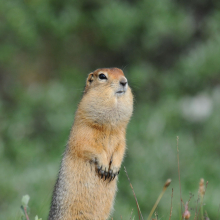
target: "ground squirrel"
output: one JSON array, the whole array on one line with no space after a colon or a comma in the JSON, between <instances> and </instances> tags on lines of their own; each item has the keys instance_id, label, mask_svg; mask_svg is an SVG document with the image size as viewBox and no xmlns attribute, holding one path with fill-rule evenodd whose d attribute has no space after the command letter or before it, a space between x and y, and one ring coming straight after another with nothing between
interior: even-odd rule
<instances>
[{"instance_id":1,"label":"ground squirrel","mask_svg":"<svg viewBox=\"0 0 220 220\"><path fill-rule=\"evenodd\" d=\"M114 199L117 188L117 176L119 172L125 151L125 140L126 128L132 114L133 108L133 96L127 80L124 75L122 70L115 68L103 68L95 71L89 74L86 83L84 94L76 112L73 126L71 130L69 139L62 161L57 181L55 185L49 216L49 220L83 220L104 220L108 218L113 207Z\"/></svg>"}]
</instances>

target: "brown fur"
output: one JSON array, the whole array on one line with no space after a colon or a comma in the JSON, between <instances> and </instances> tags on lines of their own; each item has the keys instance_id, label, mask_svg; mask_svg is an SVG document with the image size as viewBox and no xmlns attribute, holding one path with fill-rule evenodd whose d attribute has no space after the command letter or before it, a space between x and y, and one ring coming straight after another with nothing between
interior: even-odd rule
<instances>
[{"instance_id":1,"label":"brown fur","mask_svg":"<svg viewBox=\"0 0 220 220\"><path fill-rule=\"evenodd\" d=\"M125 139L126 127L132 114L133 108L133 96L122 71L116 68L104 69L99 69L89 74L87 81L83 97L78 107L66 150L63 157L57 182L55 186L49 217L49 220L66 220L75 219L79 220L84 219L94 220L95 219L104 220L108 218L112 209L116 190L117 175L121 166L125 149ZM104 74L108 80L99 79L99 74ZM120 91L126 91L121 94Z\"/></svg>"}]
</instances>

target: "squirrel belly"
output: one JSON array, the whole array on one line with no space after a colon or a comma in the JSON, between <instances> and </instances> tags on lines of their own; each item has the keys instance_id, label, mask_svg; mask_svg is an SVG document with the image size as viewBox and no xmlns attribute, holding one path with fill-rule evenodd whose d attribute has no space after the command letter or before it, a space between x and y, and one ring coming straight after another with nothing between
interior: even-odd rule
<instances>
[{"instance_id":1,"label":"squirrel belly","mask_svg":"<svg viewBox=\"0 0 220 220\"><path fill-rule=\"evenodd\" d=\"M85 162L84 160L80 159L74 160L66 154L62 163L59 177L55 186L54 192L55 192L51 207L49 219L61 219L65 220L74 219L101 219L107 219L109 215L113 208L113 203L117 186L116 185L116 181L109 182L108 180L104 181L98 175L94 175L96 171L95 170L95 166L91 166L89 161Z\"/></svg>"},{"instance_id":2,"label":"squirrel belly","mask_svg":"<svg viewBox=\"0 0 220 220\"><path fill-rule=\"evenodd\" d=\"M84 94L76 112L74 123L71 130L69 139L62 161L57 181L55 185L51 205L49 216L49 220L68 220L73 219L104 220L108 218L113 209L114 200L117 189L117 180L126 147L126 128L132 114L133 108L133 96L130 88L122 70L115 68L105 69L99 69L89 74L86 84Z\"/></svg>"}]
</instances>

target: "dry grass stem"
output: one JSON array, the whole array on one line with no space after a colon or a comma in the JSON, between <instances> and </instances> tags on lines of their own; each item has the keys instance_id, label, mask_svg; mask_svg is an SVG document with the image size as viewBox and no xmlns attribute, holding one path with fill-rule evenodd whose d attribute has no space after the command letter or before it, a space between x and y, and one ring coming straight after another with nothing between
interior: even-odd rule
<instances>
[{"instance_id":1,"label":"dry grass stem","mask_svg":"<svg viewBox=\"0 0 220 220\"><path fill-rule=\"evenodd\" d=\"M29 217L27 213L27 209L28 208L24 207L25 217L26 215L26 220L29 220Z\"/></svg>"},{"instance_id":2,"label":"dry grass stem","mask_svg":"<svg viewBox=\"0 0 220 220\"><path fill-rule=\"evenodd\" d=\"M203 198L205 193L204 180L202 177L200 180L199 187L199 191L198 192L201 197L202 198Z\"/></svg>"},{"instance_id":3,"label":"dry grass stem","mask_svg":"<svg viewBox=\"0 0 220 220\"><path fill-rule=\"evenodd\" d=\"M147 219L147 220L151 220L150 219L154 212L157 206L161 199L167 188L170 184L171 183L171 179L168 179L165 183L163 187L163 189L158 198L151 211Z\"/></svg>"},{"instance_id":4,"label":"dry grass stem","mask_svg":"<svg viewBox=\"0 0 220 220\"><path fill-rule=\"evenodd\" d=\"M208 183L208 182L207 180L205 188L204 186L204 180L205 179L201 178L199 184L198 198L200 198L200 205L199 210L197 214L197 220L199 215L198 213L200 213L201 217L202 220L204 219L203 212L203 202L204 198ZM199 202L199 199L198 200Z\"/></svg>"},{"instance_id":5,"label":"dry grass stem","mask_svg":"<svg viewBox=\"0 0 220 220\"><path fill-rule=\"evenodd\" d=\"M178 168L179 182L180 191L180 195L181 209L181 216L182 214L182 204L183 202L181 194L181 188L180 173L179 158L179 146L178 148L179 140L179 136L177 136L177 154Z\"/></svg>"},{"instance_id":6,"label":"dry grass stem","mask_svg":"<svg viewBox=\"0 0 220 220\"><path fill-rule=\"evenodd\" d=\"M208 216L207 211L205 211L205 220L210 220L210 218Z\"/></svg>"},{"instance_id":7,"label":"dry grass stem","mask_svg":"<svg viewBox=\"0 0 220 220\"><path fill-rule=\"evenodd\" d=\"M198 204L199 200L199 196L198 194L198 199L197 200L195 213L194 220L196 220L197 217L198 219L197 215L198 217L197 212Z\"/></svg>"},{"instance_id":8,"label":"dry grass stem","mask_svg":"<svg viewBox=\"0 0 220 220\"><path fill-rule=\"evenodd\" d=\"M130 220L131 220L133 212L133 209L132 209L130 217Z\"/></svg>"},{"instance_id":9,"label":"dry grass stem","mask_svg":"<svg viewBox=\"0 0 220 220\"><path fill-rule=\"evenodd\" d=\"M200 179L199 188L199 193L201 200L200 207L201 215L201 219L203 220L204 219L203 214L203 199L205 194L204 179L202 178Z\"/></svg>"},{"instance_id":10,"label":"dry grass stem","mask_svg":"<svg viewBox=\"0 0 220 220\"><path fill-rule=\"evenodd\" d=\"M139 220L140 220L140 215L142 219L143 220L143 216L142 216L141 212L137 199L132 185L127 172L125 167L124 165L125 172L127 176L128 180L130 184L130 186L133 192L133 196L134 195L137 207L139 218Z\"/></svg>"},{"instance_id":11,"label":"dry grass stem","mask_svg":"<svg viewBox=\"0 0 220 220\"><path fill-rule=\"evenodd\" d=\"M155 214L155 218L151 220L158 220L158 215L156 211Z\"/></svg>"},{"instance_id":12,"label":"dry grass stem","mask_svg":"<svg viewBox=\"0 0 220 220\"><path fill-rule=\"evenodd\" d=\"M172 188L171 201L170 213L169 220L171 220L172 212L172 207L173 209L172 205L173 193L173 188Z\"/></svg>"},{"instance_id":13,"label":"dry grass stem","mask_svg":"<svg viewBox=\"0 0 220 220\"><path fill-rule=\"evenodd\" d=\"M193 196L194 197L195 196L191 193L190 192L190 197L188 201L188 204L191 200Z\"/></svg>"},{"instance_id":14,"label":"dry grass stem","mask_svg":"<svg viewBox=\"0 0 220 220\"><path fill-rule=\"evenodd\" d=\"M206 190L208 185L208 181L207 180L206 185L204 195L205 197Z\"/></svg>"}]
</instances>

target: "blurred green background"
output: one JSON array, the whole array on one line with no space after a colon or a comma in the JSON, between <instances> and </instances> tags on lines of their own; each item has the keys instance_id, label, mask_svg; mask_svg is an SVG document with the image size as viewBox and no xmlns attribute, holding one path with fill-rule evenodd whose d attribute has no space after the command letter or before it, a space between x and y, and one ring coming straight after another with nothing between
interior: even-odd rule
<instances>
[{"instance_id":1,"label":"blurred green background","mask_svg":"<svg viewBox=\"0 0 220 220\"><path fill-rule=\"evenodd\" d=\"M217 219L220 200L220 25L220 1L216 0L120 0L93 0L62 0L1 0L0 5L0 214L0 219L19 219L20 213L19 209L21 197L26 194L30 194L31 220L37 214L45 220L48 214L51 197L62 156L74 118L74 113L82 96L86 78L91 71L101 67L117 67L123 69L135 96L135 104L134 113L127 132L127 150L124 162L138 199L143 216L146 219L167 178L171 178L173 181L158 206L157 211L160 219L168 219L170 213L171 191L173 187L173 219L180 217L180 208L176 136L179 136L180 170L183 202L186 202L193 193L189 206L193 220L197 202L200 177L209 181L204 203L210 219ZM120 172L118 191L115 203L114 219L129 219L131 211L134 208L133 216L138 219L136 204L125 173Z\"/></svg>"}]
</instances>

